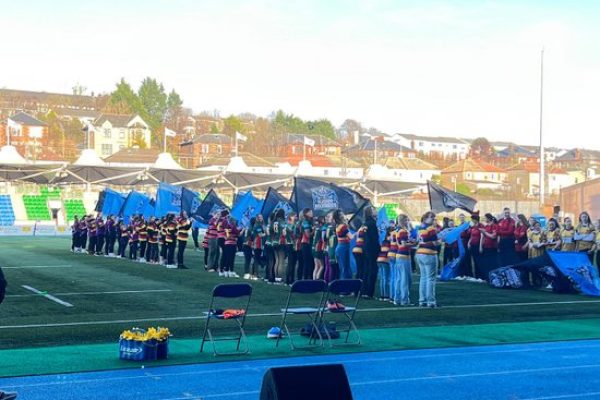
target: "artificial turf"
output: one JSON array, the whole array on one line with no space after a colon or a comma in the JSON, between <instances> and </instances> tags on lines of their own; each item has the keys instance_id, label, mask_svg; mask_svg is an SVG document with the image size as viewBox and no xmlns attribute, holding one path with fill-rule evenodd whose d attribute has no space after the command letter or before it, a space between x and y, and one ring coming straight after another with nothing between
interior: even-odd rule
<instances>
[{"instance_id":1,"label":"artificial turf","mask_svg":"<svg viewBox=\"0 0 600 400\"><path fill-rule=\"evenodd\" d=\"M243 281L241 279L223 278L203 271L202 252L186 251L186 263L190 270L172 270L162 267L123 260L69 253L70 239L63 237L2 237L0 241L0 262L9 284L6 301L0 306L0 349L116 342L122 330L137 326L168 326L177 338L190 338L199 336L212 288L218 283ZM547 291L524 291L491 289L485 284L454 281L437 285L437 299L444 307L437 309L395 308L389 304L371 300L363 300L360 306L364 311L357 313L357 323L364 328L455 326L517 322L586 319L598 317L599 299L577 295L560 295ZM284 303L289 289L283 286L277 286L255 281L254 290L247 327L249 333L263 335L272 325L278 325L280 318L277 314ZM28 285L74 305L67 307L25 289L21 285ZM417 296L415 282L411 296L414 302ZM236 272L241 273L240 257Z\"/></svg>"}]
</instances>

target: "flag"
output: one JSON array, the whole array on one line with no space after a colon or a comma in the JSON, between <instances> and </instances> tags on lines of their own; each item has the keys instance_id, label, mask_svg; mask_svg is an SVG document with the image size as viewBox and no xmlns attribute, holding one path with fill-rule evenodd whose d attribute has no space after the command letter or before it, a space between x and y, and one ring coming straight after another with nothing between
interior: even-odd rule
<instances>
[{"instance_id":1,"label":"flag","mask_svg":"<svg viewBox=\"0 0 600 400\"><path fill-rule=\"evenodd\" d=\"M184 187L182 187L181 200L181 210L187 212L188 216L196 220L195 216L198 209L201 203L201 200L197 192L195 192Z\"/></svg>"},{"instance_id":2,"label":"flag","mask_svg":"<svg viewBox=\"0 0 600 400\"><path fill-rule=\"evenodd\" d=\"M126 199L126 195L122 193L117 192L107 187L102 193L104 193L104 198L103 205L101 210L103 216L114 215L118 215Z\"/></svg>"},{"instance_id":3,"label":"flag","mask_svg":"<svg viewBox=\"0 0 600 400\"><path fill-rule=\"evenodd\" d=\"M364 216L364 210L372 204L368 201L366 201L360 208L350 219L348 223L348 227L350 231L355 232L363 225L365 217Z\"/></svg>"},{"instance_id":4,"label":"flag","mask_svg":"<svg viewBox=\"0 0 600 400\"><path fill-rule=\"evenodd\" d=\"M600 278L597 268L592 265L587 254L582 252L571 252L549 251L547 253L558 270L568 278L576 289L585 295L600 296Z\"/></svg>"},{"instance_id":5,"label":"flag","mask_svg":"<svg viewBox=\"0 0 600 400\"><path fill-rule=\"evenodd\" d=\"M231 211L231 216L237 220L240 227L245 228L249 226L250 219L258 215L262 207L263 201L258 199L253 195L251 191L247 191L244 195L238 197Z\"/></svg>"},{"instance_id":6,"label":"flag","mask_svg":"<svg viewBox=\"0 0 600 400\"><path fill-rule=\"evenodd\" d=\"M237 141L246 142L248 138L244 135L236 131L235 136L235 137Z\"/></svg>"},{"instance_id":7,"label":"flag","mask_svg":"<svg viewBox=\"0 0 600 400\"><path fill-rule=\"evenodd\" d=\"M293 198L295 202L296 209L299 211L305 208L311 208L315 216L321 216L332 210L339 209L345 214L355 214L367 200L357 192L348 188L339 186L335 184L312 179L296 177L294 180Z\"/></svg>"},{"instance_id":8,"label":"flag","mask_svg":"<svg viewBox=\"0 0 600 400\"><path fill-rule=\"evenodd\" d=\"M457 209L462 209L472 214L477 201L475 199L447 189L428 180L428 189L429 193L430 207L433 212L449 212Z\"/></svg>"},{"instance_id":9,"label":"flag","mask_svg":"<svg viewBox=\"0 0 600 400\"><path fill-rule=\"evenodd\" d=\"M315 140L309 138L305 136L304 135L303 144L307 146L314 147L315 145Z\"/></svg>"},{"instance_id":10,"label":"flag","mask_svg":"<svg viewBox=\"0 0 600 400\"><path fill-rule=\"evenodd\" d=\"M381 207L378 212L377 219L377 225L379 233L379 240L380 244L384 241L387 235L387 231L390 222L385 207Z\"/></svg>"},{"instance_id":11,"label":"flag","mask_svg":"<svg viewBox=\"0 0 600 400\"><path fill-rule=\"evenodd\" d=\"M165 136L170 137L174 137L176 136L176 132L165 127L164 130L164 132Z\"/></svg>"},{"instance_id":12,"label":"flag","mask_svg":"<svg viewBox=\"0 0 600 400\"><path fill-rule=\"evenodd\" d=\"M181 212L182 194L182 187L161 182L158 187L156 198L156 203L154 212L154 216L158 217L162 217L170 213L174 213L178 214Z\"/></svg>"},{"instance_id":13,"label":"flag","mask_svg":"<svg viewBox=\"0 0 600 400\"><path fill-rule=\"evenodd\" d=\"M106 188L105 190L99 193L99 195L94 211L99 212L101 212L103 208L105 200L106 194Z\"/></svg>"},{"instance_id":14,"label":"flag","mask_svg":"<svg viewBox=\"0 0 600 400\"><path fill-rule=\"evenodd\" d=\"M218 197L218 195L211 189L201 202L197 206L198 198L195 193L184 188L182 200L183 209L194 219L203 224L207 224L215 212L230 208Z\"/></svg>"},{"instance_id":15,"label":"flag","mask_svg":"<svg viewBox=\"0 0 600 400\"><path fill-rule=\"evenodd\" d=\"M271 187L269 187L261 208L260 213L267 222L269 216L275 211L279 209L283 209L285 213L286 217L295 209L291 201L287 199L276 190Z\"/></svg>"},{"instance_id":16,"label":"flag","mask_svg":"<svg viewBox=\"0 0 600 400\"><path fill-rule=\"evenodd\" d=\"M447 265L443 266L440 276L440 281L448 281L458 276L459 271L458 268L461 263L463 258L465 255L465 249L462 240L460 239L461 233L468 229L469 229L470 225L467 221L459 226L451 229L447 231L443 239L445 243L449 245L454 243L454 242L458 241L459 257L448 263ZM449 249L449 246L446 248Z\"/></svg>"},{"instance_id":17,"label":"flag","mask_svg":"<svg viewBox=\"0 0 600 400\"><path fill-rule=\"evenodd\" d=\"M128 223L131 216L140 214L147 218L151 217L154 213L154 201L152 200L146 195L142 193L134 191L131 191L127 196L120 210L119 215L124 218L125 222Z\"/></svg>"}]
</instances>

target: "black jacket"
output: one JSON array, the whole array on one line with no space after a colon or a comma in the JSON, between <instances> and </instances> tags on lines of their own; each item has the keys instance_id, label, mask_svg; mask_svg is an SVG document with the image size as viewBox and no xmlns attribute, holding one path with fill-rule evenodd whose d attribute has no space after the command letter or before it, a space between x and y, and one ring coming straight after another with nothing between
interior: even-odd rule
<instances>
[{"instance_id":1,"label":"black jacket","mask_svg":"<svg viewBox=\"0 0 600 400\"><path fill-rule=\"evenodd\" d=\"M367 218L364 224L366 227L364 247L365 253L371 256L376 256L380 253L379 234L378 229L375 218Z\"/></svg>"}]
</instances>

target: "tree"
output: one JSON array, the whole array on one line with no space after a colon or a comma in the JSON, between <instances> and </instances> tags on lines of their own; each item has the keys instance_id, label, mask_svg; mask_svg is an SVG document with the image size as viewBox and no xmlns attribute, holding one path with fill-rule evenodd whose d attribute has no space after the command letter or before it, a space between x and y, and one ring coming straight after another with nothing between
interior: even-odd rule
<instances>
[{"instance_id":1,"label":"tree","mask_svg":"<svg viewBox=\"0 0 600 400\"><path fill-rule=\"evenodd\" d=\"M482 137L477 138L471 143L469 155L472 157L480 158L487 157L493 155L494 151L493 147L486 138Z\"/></svg>"},{"instance_id":2,"label":"tree","mask_svg":"<svg viewBox=\"0 0 600 400\"><path fill-rule=\"evenodd\" d=\"M220 133L219 129L216 123L213 122L211 125L210 129L210 133L212 134L216 134Z\"/></svg>"},{"instance_id":3,"label":"tree","mask_svg":"<svg viewBox=\"0 0 600 400\"><path fill-rule=\"evenodd\" d=\"M466 183L462 182L458 182L456 186L456 192L460 193L461 194L469 196L471 193L471 191L469 187Z\"/></svg>"},{"instance_id":4,"label":"tree","mask_svg":"<svg viewBox=\"0 0 600 400\"><path fill-rule=\"evenodd\" d=\"M119 114L127 114L140 113L143 107L137 95L132 89L130 84L125 81L122 77L120 81L116 86L116 89L110 95L109 101L103 111L103 112Z\"/></svg>"},{"instance_id":5,"label":"tree","mask_svg":"<svg viewBox=\"0 0 600 400\"><path fill-rule=\"evenodd\" d=\"M73 95L80 96L86 95L87 89L85 86L83 86L78 82L72 87L72 91Z\"/></svg>"},{"instance_id":6,"label":"tree","mask_svg":"<svg viewBox=\"0 0 600 400\"><path fill-rule=\"evenodd\" d=\"M316 121L309 121L306 123L307 129L307 133L313 135L321 135L328 138L332 139L336 138L335 128L329 120L325 119L321 119Z\"/></svg>"},{"instance_id":7,"label":"tree","mask_svg":"<svg viewBox=\"0 0 600 400\"><path fill-rule=\"evenodd\" d=\"M138 92L139 100L143 109L147 114L146 121L150 126L153 131L157 129L160 126L164 119L167 111L167 101L168 97L165 91L164 86L155 79L147 77L142 82ZM173 101L177 100L174 95Z\"/></svg>"},{"instance_id":8,"label":"tree","mask_svg":"<svg viewBox=\"0 0 600 400\"><path fill-rule=\"evenodd\" d=\"M340 126L338 131L338 135L340 139L351 138L353 137L354 132L363 133L365 132L365 128L361 124L361 123L355 120L351 119L346 119Z\"/></svg>"},{"instance_id":9,"label":"tree","mask_svg":"<svg viewBox=\"0 0 600 400\"><path fill-rule=\"evenodd\" d=\"M65 156L66 148L66 138L64 129L62 124L56 113L54 111L50 111L45 114L40 114L39 119L44 122L48 125L48 138L49 136L48 146L54 153L59 154L63 157Z\"/></svg>"},{"instance_id":10,"label":"tree","mask_svg":"<svg viewBox=\"0 0 600 400\"><path fill-rule=\"evenodd\" d=\"M244 132L245 128L242 121L237 117L233 115L228 116L223 122L224 124L222 133L232 137L235 135L235 132L240 132L240 133Z\"/></svg>"},{"instance_id":11,"label":"tree","mask_svg":"<svg viewBox=\"0 0 600 400\"><path fill-rule=\"evenodd\" d=\"M167 108L165 118L165 125L168 125L169 127L177 132L182 132L185 125L185 120L186 114L182 108L183 102L179 94L172 89L167 98Z\"/></svg>"}]
</instances>

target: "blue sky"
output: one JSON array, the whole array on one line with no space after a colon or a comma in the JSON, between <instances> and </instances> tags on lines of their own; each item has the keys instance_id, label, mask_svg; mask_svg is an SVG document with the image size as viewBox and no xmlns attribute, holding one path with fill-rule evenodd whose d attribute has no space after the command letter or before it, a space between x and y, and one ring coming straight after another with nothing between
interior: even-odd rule
<instances>
[{"instance_id":1,"label":"blue sky","mask_svg":"<svg viewBox=\"0 0 600 400\"><path fill-rule=\"evenodd\" d=\"M66 92L78 81L93 92L109 92L122 76L136 86L146 76L158 77L168 89L175 88L194 111L219 109L222 115L247 111L263 116L280 108L306 119L326 117L338 124L348 117L389 132L406 132L430 135L478 137L536 144L539 120L539 62L541 46L546 47L544 132L549 145L600 147L600 23L600 1L216 1L1 1L0 23L0 87Z\"/></svg>"}]
</instances>

